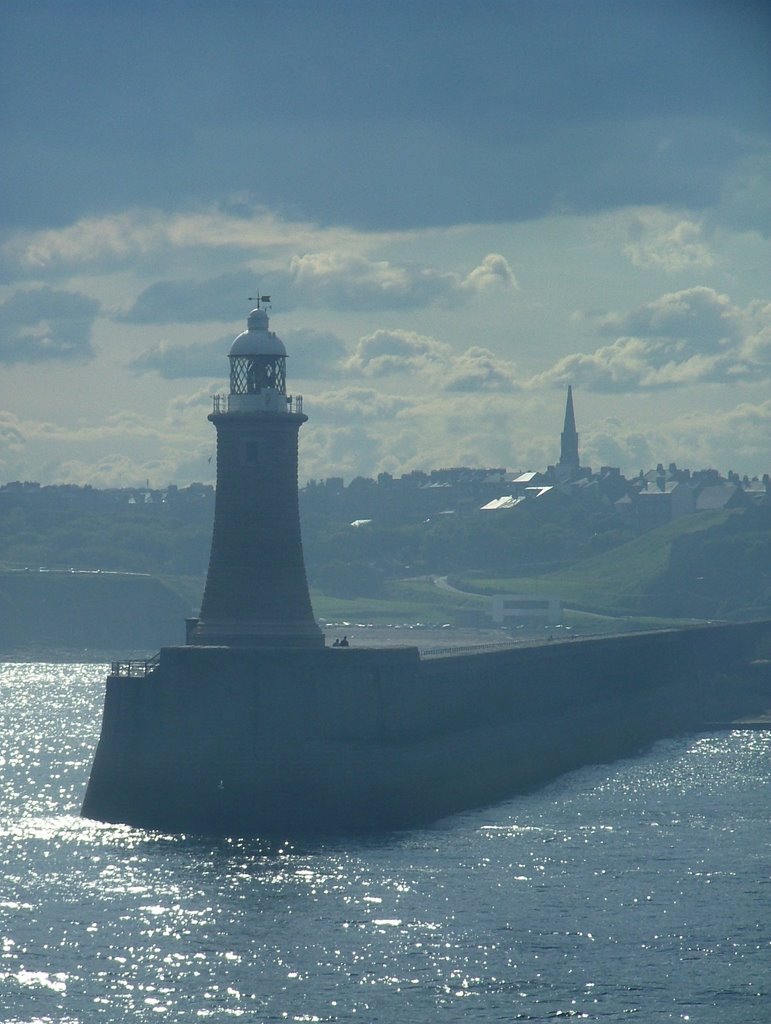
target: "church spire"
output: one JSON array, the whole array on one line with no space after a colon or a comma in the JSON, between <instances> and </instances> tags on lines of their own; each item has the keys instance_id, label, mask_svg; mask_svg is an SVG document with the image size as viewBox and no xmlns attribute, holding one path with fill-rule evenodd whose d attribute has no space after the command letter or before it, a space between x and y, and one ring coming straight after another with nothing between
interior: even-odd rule
<instances>
[{"instance_id":1,"label":"church spire","mask_svg":"<svg viewBox=\"0 0 771 1024\"><path fill-rule=\"evenodd\" d=\"M561 450L559 462L559 466L566 466L577 471L579 468L578 435L576 431L572 392L572 386L568 385L563 433L561 435Z\"/></svg>"}]
</instances>

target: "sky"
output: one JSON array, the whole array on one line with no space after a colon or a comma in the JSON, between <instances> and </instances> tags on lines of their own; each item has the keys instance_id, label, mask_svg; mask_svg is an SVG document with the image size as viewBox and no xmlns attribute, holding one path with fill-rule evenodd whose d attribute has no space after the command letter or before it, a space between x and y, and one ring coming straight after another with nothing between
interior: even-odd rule
<instances>
[{"instance_id":1,"label":"sky","mask_svg":"<svg viewBox=\"0 0 771 1024\"><path fill-rule=\"evenodd\" d=\"M309 419L300 435L300 481L456 466L542 469L558 459L567 384L572 384L582 464L619 466L628 476L661 463L761 475L771 468L771 7L755 0L336 0L311 3L228 0L102 3L88 0L4 0L0 7L0 479L118 487L215 482L215 430L207 420L212 395L228 391L228 350L259 294L271 295L271 326L288 347L288 392L302 394Z\"/></svg>"}]
</instances>

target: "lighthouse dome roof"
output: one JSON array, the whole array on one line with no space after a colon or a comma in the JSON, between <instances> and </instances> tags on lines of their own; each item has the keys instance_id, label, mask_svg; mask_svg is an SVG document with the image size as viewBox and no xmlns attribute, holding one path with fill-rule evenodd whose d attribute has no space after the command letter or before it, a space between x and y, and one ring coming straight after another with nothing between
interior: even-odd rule
<instances>
[{"instance_id":1,"label":"lighthouse dome roof","mask_svg":"<svg viewBox=\"0 0 771 1024\"><path fill-rule=\"evenodd\" d=\"M247 323L247 330L236 337L229 350L229 357L238 356L262 355L275 356L286 356L286 349L282 341L275 333L268 330L269 320L266 310L258 307L250 313Z\"/></svg>"}]
</instances>

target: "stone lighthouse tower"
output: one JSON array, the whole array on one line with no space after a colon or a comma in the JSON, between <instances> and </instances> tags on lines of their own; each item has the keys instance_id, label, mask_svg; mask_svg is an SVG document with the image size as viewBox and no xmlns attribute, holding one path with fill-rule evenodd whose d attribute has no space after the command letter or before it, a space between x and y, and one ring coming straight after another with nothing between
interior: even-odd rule
<instances>
[{"instance_id":1,"label":"stone lighthouse tower","mask_svg":"<svg viewBox=\"0 0 771 1024\"><path fill-rule=\"evenodd\" d=\"M286 395L286 348L269 326L268 314L259 304L248 316L248 329L237 337L230 348L230 394L214 396L214 407L209 419L217 429L217 480L214 525L208 573L199 619L188 632L188 644L248 647L323 647L324 638L313 616L304 565L299 518L297 479L299 427L308 419L302 412L302 397Z\"/></svg>"}]
</instances>

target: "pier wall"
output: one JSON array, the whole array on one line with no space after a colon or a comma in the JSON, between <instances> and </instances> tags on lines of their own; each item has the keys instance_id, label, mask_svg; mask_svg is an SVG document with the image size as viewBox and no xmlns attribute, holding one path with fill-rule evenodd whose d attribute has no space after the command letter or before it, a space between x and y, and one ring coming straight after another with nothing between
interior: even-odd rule
<instances>
[{"instance_id":1,"label":"pier wall","mask_svg":"<svg viewBox=\"0 0 771 1024\"><path fill-rule=\"evenodd\" d=\"M112 675L107 681L102 731L83 808L84 816L177 832L274 836L383 830L417 825L456 811L490 803L541 784L572 768L631 754L657 739L691 730L727 712L744 709L763 696L746 683L745 670L771 626L763 623L596 638L421 659L416 648L381 649L257 650L211 647L163 648L158 668L143 678Z\"/></svg>"}]
</instances>

